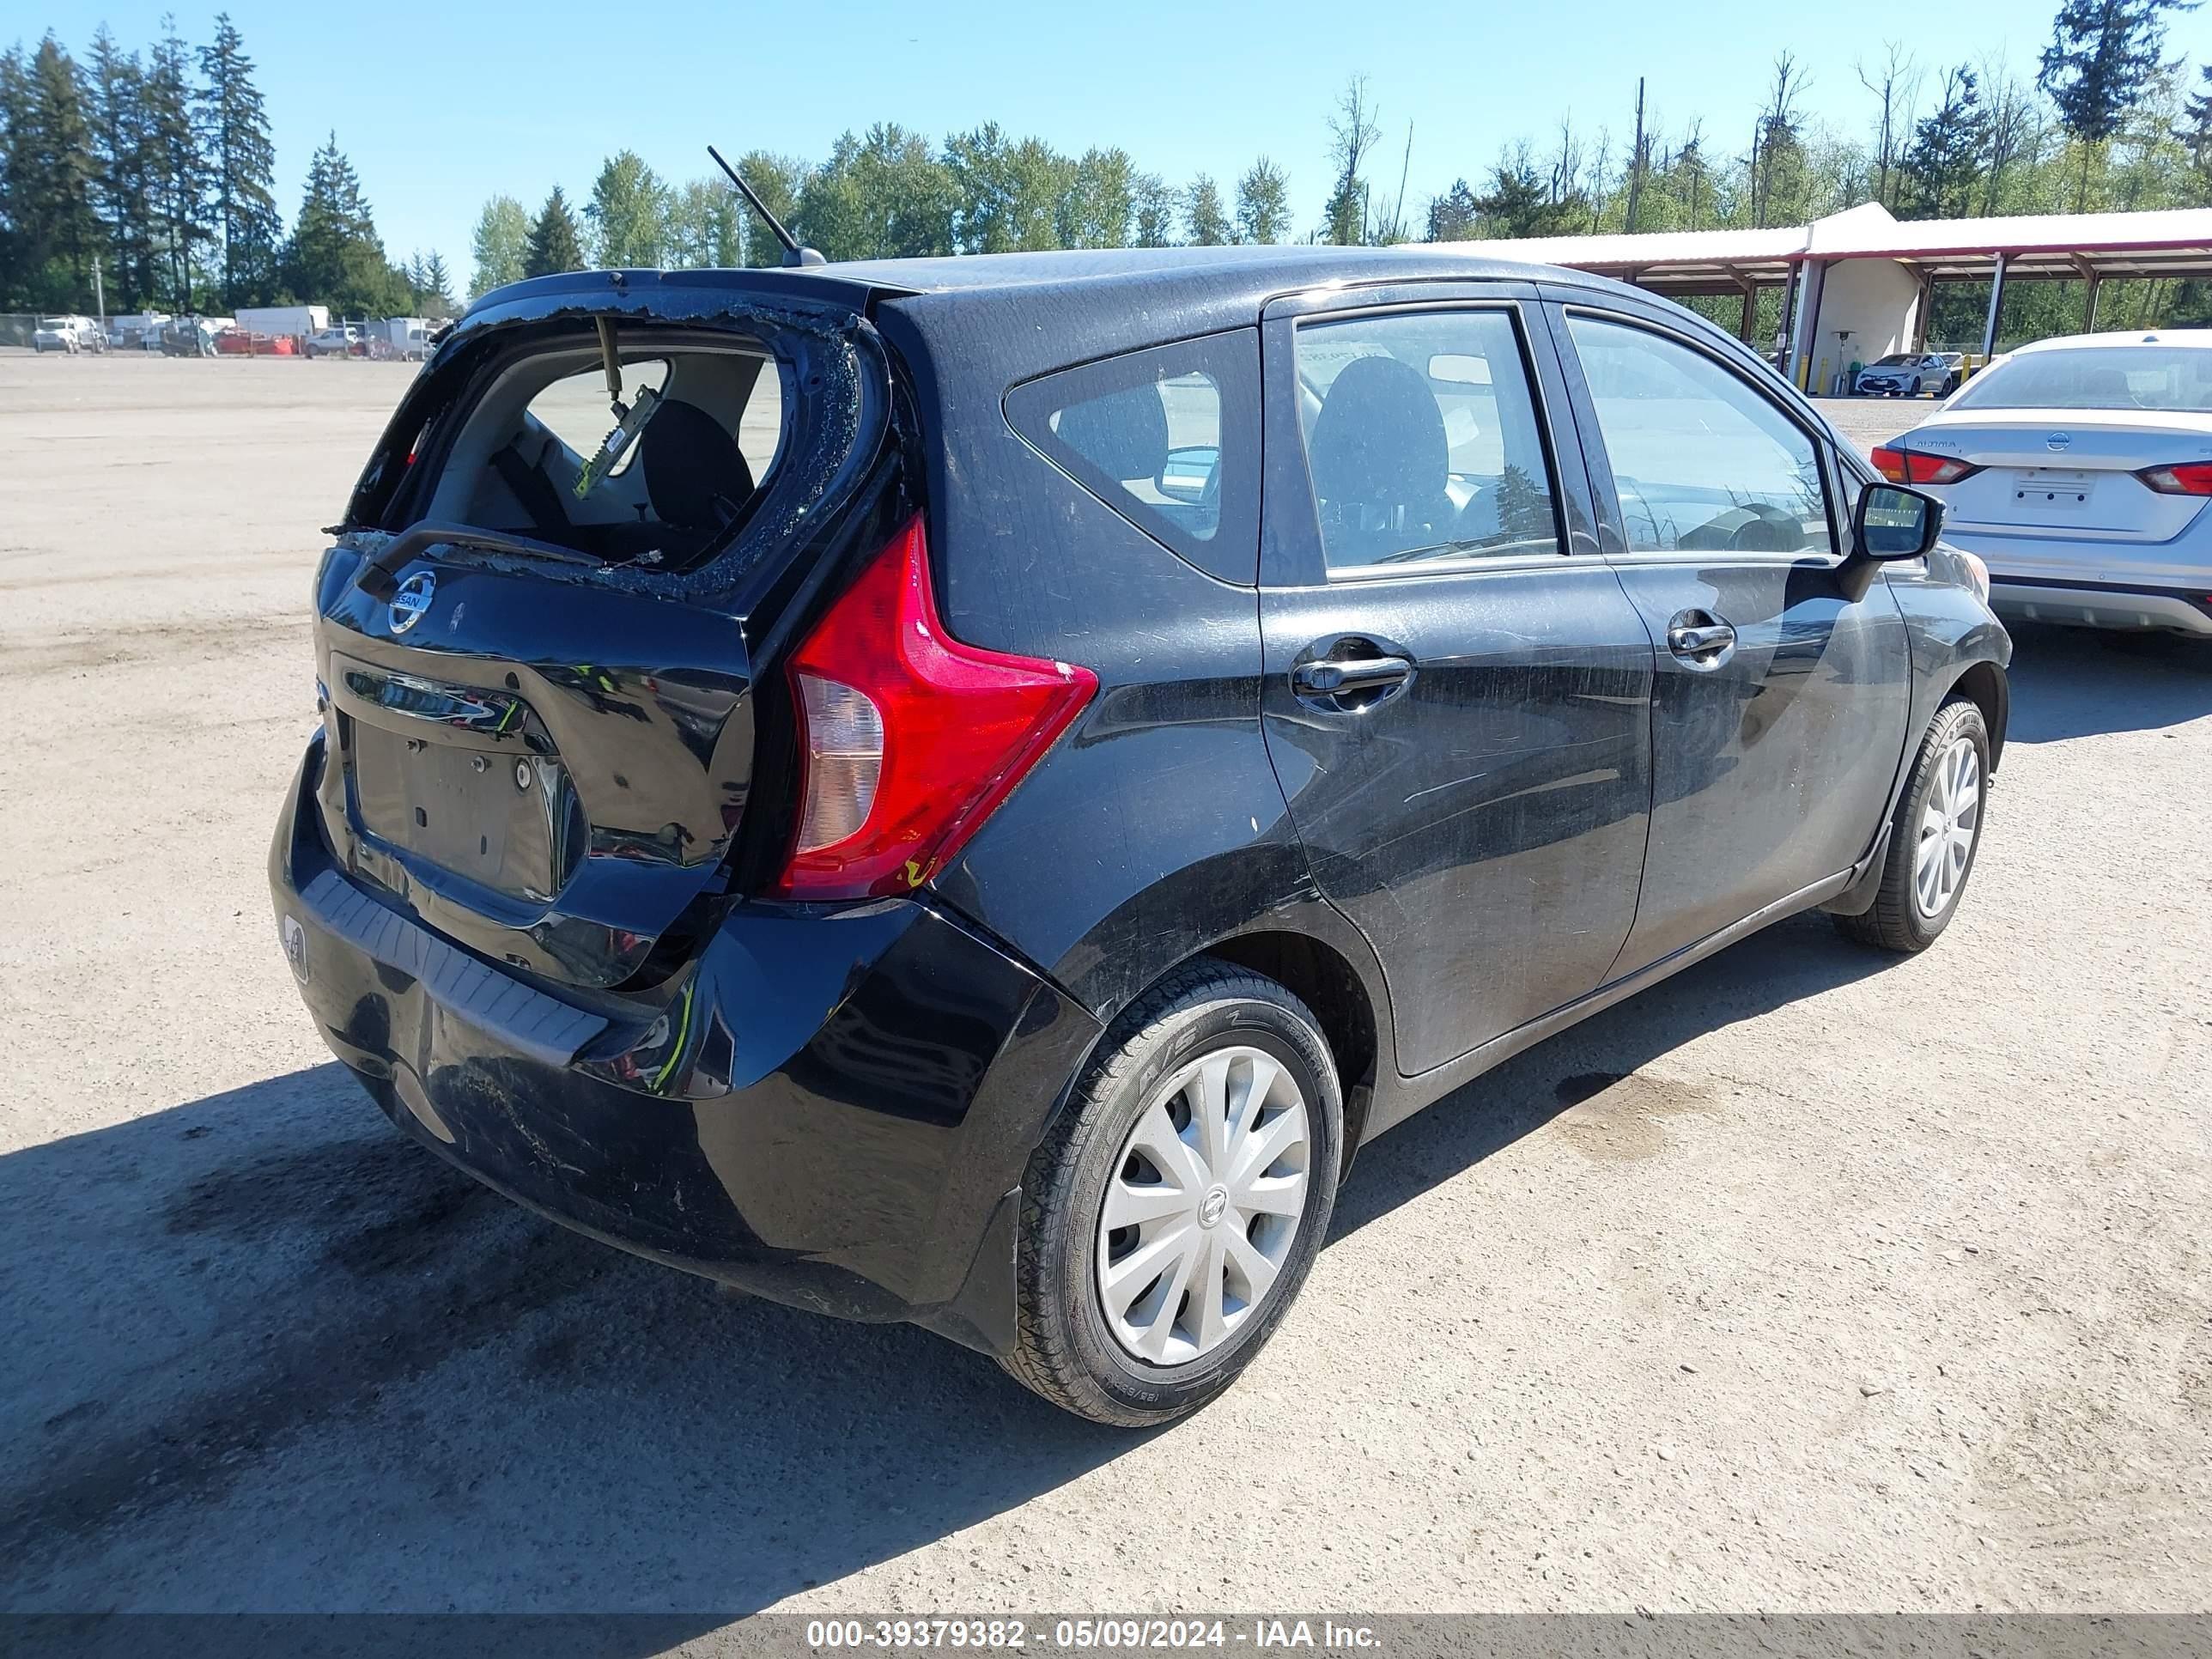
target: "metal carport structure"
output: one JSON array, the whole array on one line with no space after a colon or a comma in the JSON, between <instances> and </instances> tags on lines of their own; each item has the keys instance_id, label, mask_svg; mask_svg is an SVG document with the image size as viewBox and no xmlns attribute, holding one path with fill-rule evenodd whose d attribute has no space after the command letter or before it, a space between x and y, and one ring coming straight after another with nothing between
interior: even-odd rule
<instances>
[{"instance_id":1,"label":"metal carport structure","mask_svg":"<svg viewBox=\"0 0 2212 1659\"><path fill-rule=\"evenodd\" d=\"M2212 208L1899 222L1878 204L1867 204L1805 225L1765 228L1596 234L1491 241L1479 244L1485 253L1556 264L1613 276L1670 297L1738 295L1743 306L1739 336L1749 339L1759 291L1770 286L1785 289L1786 373L1800 386L1808 384L1822 334L1858 331L1823 327L1832 273L1855 262L1883 262L1898 276L1887 286L1899 299L1908 281L1913 295L1896 317L1889 350L1923 346L1934 285L1945 282L1989 282L1990 295L1982 343L1984 358L1995 351L1999 310L2006 285L2020 281L2081 280L2086 286L2082 331L2094 329L2100 289L2109 277L2212 276ZM1875 305L1884 313L1898 308L1893 301Z\"/></svg>"}]
</instances>

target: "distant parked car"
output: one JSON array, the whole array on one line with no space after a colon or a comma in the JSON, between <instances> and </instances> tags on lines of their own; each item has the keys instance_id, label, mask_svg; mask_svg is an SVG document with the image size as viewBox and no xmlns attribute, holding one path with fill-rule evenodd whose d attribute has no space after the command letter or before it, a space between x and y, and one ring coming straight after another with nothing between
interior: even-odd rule
<instances>
[{"instance_id":1,"label":"distant parked car","mask_svg":"<svg viewBox=\"0 0 2212 1659\"><path fill-rule=\"evenodd\" d=\"M1857 395L1914 396L1931 391L1942 398L1957 389L1963 377L1964 362L1961 353L1903 353L1887 356L1861 370L1852 388Z\"/></svg>"},{"instance_id":2,"label":"distant parked car","mask_svg":"<svg viewBox=\"0 0 2212 1659\"><path fill-rule=\"evenodd\" d=\"M173 356L210 356L216 354L216 337L231 325L228 319L178 318L161 329L157 344L163 355Z\"/></svg>"},{"instance_id":3,"label":"distant parked car","mask_svg":"<svg viewBox=\"0 0 2212 1659\"><path fill-rule=\"evenodd\" d=\"M88 351L100 354L107 349L106 335L93 319L82 316L53 316L40 319L33 331L33 342L34 352L59 351L70 354Z\"/></svg>"},{"instance_id":4,"label":"distant parked car","mask_svg":"<svg viewBox=\"0 0 2212 1659\"><path fill-rule=\"evenodd\" d=\"M1996 360L1943 408L1872 455L1888 478L1928 490L1947 502L1944 539L1982 556L1992 573L1994 609L2030 620L2212 637L2212 330L2066 337L2037 343Z\"/></svg>"},{"instance_id":5,"label":"distant parked car","mask_svg":"<svg viewBox=\"0 0 2212 1659\"><path fill-rule=\"evenodd\" d=\"M331 356L365 356L367 348L362 330L356 325L331 325L311 336L306 343L306 355L311 358Z\"/></svg>"}]
</instances>

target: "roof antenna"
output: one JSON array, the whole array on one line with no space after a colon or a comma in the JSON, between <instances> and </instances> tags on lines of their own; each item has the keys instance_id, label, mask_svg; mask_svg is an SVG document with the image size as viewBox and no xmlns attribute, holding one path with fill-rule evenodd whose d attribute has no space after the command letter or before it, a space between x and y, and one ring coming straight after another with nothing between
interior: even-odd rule
<instances>
[{"instance_id":1,"label":"roof antenna","mask_svg":"<svg viewBox=\"0 0 2212 1659\"><path fill-rule=\"evenodd\" d=\"M769 210L752 188L711 143L707 152L723 171L785 249L781 263L785 267L821 266L826 264L825 257L811 247L803 246L781 221Z\"/></svg>"}]
</instances>

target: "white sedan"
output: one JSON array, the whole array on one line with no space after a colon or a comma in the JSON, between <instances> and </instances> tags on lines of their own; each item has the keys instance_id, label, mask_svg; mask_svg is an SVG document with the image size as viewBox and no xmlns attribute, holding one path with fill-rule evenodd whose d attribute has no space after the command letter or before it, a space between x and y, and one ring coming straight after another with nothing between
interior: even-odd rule
<instances>
[{"instance_id":1,"label":"white sedan","mask_svg":"<svg viewBox=\"0 0 2212 1659\"><path fill-rule=\"evenodd\" d=\"M1943 540L1981 556L1992 573L1992 606L2002 614L2036 621L2129 629L2158 629L2212 639L2212 330L2064 337L2028 345L1996 359L1925 421L1871 453L1885 477L1928 490L1946 502Z\"/></svg>"}]
</instances>

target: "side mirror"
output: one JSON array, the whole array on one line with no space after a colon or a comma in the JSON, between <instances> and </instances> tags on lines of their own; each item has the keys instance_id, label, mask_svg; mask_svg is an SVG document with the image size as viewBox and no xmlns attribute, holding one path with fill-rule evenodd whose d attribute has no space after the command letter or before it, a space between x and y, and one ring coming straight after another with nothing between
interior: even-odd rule
<instances>
[{"instance_id":1,"label":"side mirror","mask_svg":"<svg viewBox=\"0 0 2212 1659\"><path fill-rule=\"evenodd\" d=\"M1204 499L1207 484L1218 463L1218 448L1212 446L1177 448L1170 453L1155 483L1160 493L1170 500L1185 503L1198 503Z\"/></svg>"},{"instance_id":2,"label":"side mirror","mask_svg":"<svg viewBox=\"0 0 2212 1659\"><path fill-rule=\"evenodd\" d=\"M1875 561L1909 560L1926 554L1937 541L1945 509L1941 501L1920 491L1891 484L1869 484L1858 499L1853 519L1854 544L1859 558Z\"/></svg>"}]
</instances>

